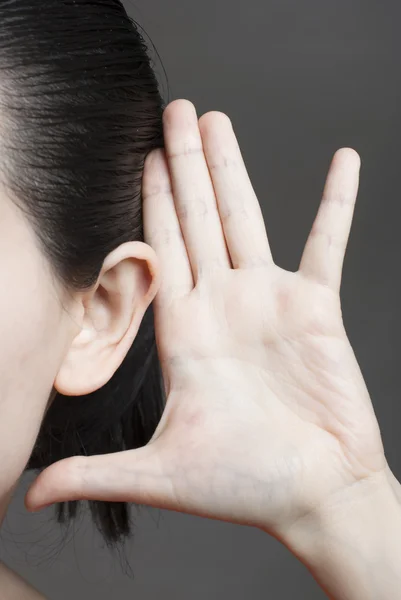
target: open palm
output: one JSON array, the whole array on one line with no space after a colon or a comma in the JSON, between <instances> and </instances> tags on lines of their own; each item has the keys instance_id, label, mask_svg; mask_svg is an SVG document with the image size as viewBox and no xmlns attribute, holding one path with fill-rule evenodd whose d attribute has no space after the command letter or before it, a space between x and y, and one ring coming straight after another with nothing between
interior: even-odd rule
<instances>
[{"instance_id":1,"label":"open palm","mask_svg":"<svg viewBox=\"0 0 401 600\"><path fill-rule=\"evenodd\" d=\"M344 328L339 297L342 268L357 194L360 162L357 152L344 147L334 155L319 210L306 245L298 272L288 272L274 264L260 207L250 182L230 120L223 113L211 112L198 119L193 104L181 99L170 104L164 114L166 149L154 151L146 160L143 184L145 239L159 257L162 279L154 303L157 344L168 398L164 414L150 442L143 448L109 455L69 458L54 464L41 473L28 494L28 504L84 499L136 502L232 522L263 527L278 535L280 530L323 503L334 494L387 469L380 432L366 386Z\"/></svg>"}]
</instances>

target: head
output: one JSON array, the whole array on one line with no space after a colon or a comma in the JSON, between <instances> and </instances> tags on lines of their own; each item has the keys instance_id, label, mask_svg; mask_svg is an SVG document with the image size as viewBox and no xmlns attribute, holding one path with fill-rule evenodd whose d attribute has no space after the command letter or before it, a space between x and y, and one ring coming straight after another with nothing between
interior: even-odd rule
<instances>
[{"instance_id":1,"label":"head","mask_svg":"<svg viewBox=\"0 0 401 600\"><path fill-rule=\"evenodd\" d=\"M41 470L57 460L79 454L102 454L143 446L150 440L162 414L165 397L155 341L152 301L158 290L158 261L153 249L143 241L141 182L145 158L153 148L163 147L162 115L164 106L144 40L119 0L104 0L95 4L85 0L16 0L0 4L0 277L1 288L0 305L0 522L19 478L26 469ZM124 503L89 502L92 516L109 544L130 534L129 511ZM56 517L61 523L74 517L78 506L77 501L56 505Z\"/></svg>"}]
</instances>

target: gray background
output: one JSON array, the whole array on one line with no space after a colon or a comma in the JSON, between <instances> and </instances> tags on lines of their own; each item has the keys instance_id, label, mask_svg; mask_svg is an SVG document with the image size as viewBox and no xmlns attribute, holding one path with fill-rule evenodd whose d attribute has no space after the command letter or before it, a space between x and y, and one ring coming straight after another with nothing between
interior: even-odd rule
<instances>
[{"instance_id":1,"label":"gray background","mask_svg":"<svg viewBox=\"0 0 401 600\"><path fill-rule=\"evenodd\" d=\"M200 115L210 110L224 111L232 119L248 169L261 204L275 260L280 266L295 271L320 201L323 185L332 156L339 147L352 146L362 155L360 190L343 273L342 300L346 327L368 385L381 428L388 460L397 478L401 478L400 444L400 283L399 192L401 68L400 5L399 1L347 0L200 0L137 0L128 4L129 13L140 23L155 44L167 72L171 95L165 99L187 98L194 102ZM307 570L278 541L257 530L167 511L143 509L137 520L136 537L125 548L135 579L129 578L120 566L119 558L107 550L87 517L66 532L51 522L52 508L32 516L24 510L23 497L31 475L24 477L7 517L1 539L1 558L51 599L152 600L160 598L254 600L321 599L325 596ZM168 90L160 63L156 64L165 94Z\"/></svg>"}]
</instances>

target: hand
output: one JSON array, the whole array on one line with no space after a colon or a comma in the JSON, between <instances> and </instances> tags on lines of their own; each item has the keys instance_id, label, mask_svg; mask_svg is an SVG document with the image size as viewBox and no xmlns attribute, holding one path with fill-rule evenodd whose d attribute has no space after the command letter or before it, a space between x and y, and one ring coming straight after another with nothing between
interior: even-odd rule
<instances>
[{"instance_id":1,"label":"hand","mask_svg":"<svg viewBox=\"0 0 401 600\"><path fill-rule=\"evenodd\" d=\"M172 102L164 112L166 151L156 150L146 160L143 183L145 238L160 259L162 279L154 304L157 342L167 394L166 409L151 441L144 448L107 455L67 458L43 470L25 497L28 510L53 502L82 499L135 502L221 520L260 527L279 537L286 527L328 501L331 496L362 482L379 480L387 467L379 428L362 374L344 329L339 295L342 269L358 188L360 160L355 150L344 148L334 154L320 206L296 273L285 271L273 262L260 207L247 174L230 120L223 113L211 112L198 119L192 103L182 100Z\"/></svg>"}]
</instances>

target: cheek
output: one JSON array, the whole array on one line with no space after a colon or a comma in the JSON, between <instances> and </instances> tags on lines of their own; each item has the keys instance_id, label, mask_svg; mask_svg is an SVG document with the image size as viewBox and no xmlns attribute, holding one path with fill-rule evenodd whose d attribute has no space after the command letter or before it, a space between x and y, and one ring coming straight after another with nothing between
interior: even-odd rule
<instances>
[{"instance_id":1,"label":"cheek","mask_svg":"<svg viewBox=\"0 0 401 600\"><path fill-rule=\"evenodd\" d=\"M0 496L6 492L22 474L33 448L56 373L56 361L57 349L54 344L58 334L57 327L58 322L56 300L50 293L45 280L37 277L38 273L24 269L24 273L19 274L16 268L0 294L0 459L1 463L0 476Z\"/></svg>"}]
</instances>

